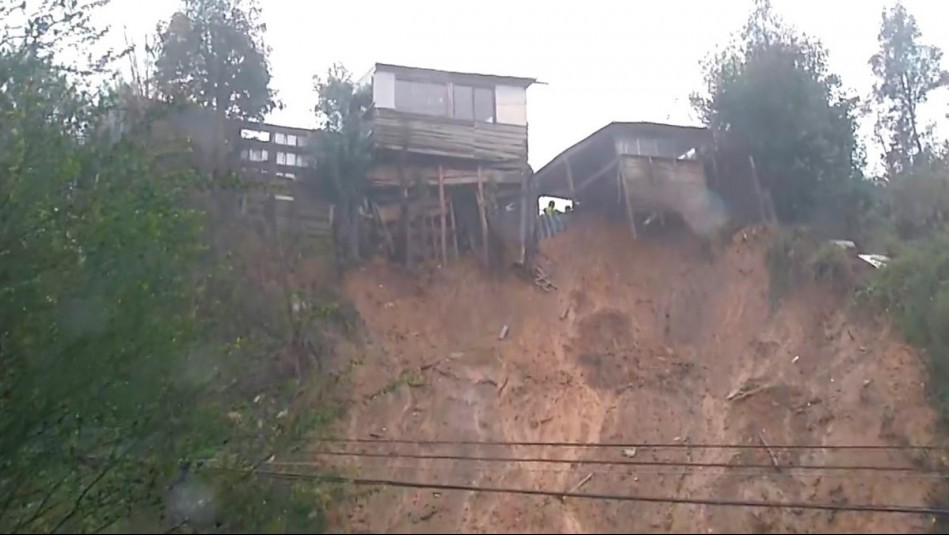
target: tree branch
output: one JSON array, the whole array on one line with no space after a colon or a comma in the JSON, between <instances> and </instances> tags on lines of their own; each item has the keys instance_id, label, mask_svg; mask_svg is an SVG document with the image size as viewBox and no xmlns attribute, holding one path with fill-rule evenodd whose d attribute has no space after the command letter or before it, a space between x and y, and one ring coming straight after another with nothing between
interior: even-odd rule
<instances>
[{"instance_id":1,"label":"tree branch","mask_svg":"<svg viewBox=\"0 0 949 535\"><path fill-rule=\"evenodd\" d=\"M113 459L80 493L75 500L71 509L52 529L50 533L56 533L70 520L79 512L81 503L96 484L97 485L118 463L117 459Z\"/></svg>"},{"instance_id":2,"label":"tree branch","mask_svg":"<svg viewBox=\"0 0 949 535\"><path fill-rule=\"evenodd\" d=\"M59 482L51 487L30 518L24 521L20 521L14 529L13 532L20 532L34 522L51 509L52 508L46 508L46 506L52 497L70 477L73 473L67 473Z\"/></svg>"}]
</instances>

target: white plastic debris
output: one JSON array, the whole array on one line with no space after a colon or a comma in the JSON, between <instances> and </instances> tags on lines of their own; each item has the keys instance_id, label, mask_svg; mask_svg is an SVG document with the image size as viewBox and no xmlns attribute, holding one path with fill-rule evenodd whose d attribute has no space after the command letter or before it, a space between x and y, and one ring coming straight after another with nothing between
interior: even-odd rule
<instances>
[{"instance_id":1,"label":"white plastic debris","mask_svg":"<svg viewBox=\"0 0 949 535\"><path fill-rule=\"evenodd\" d=\"M887 264L890 258L884 255L876 254L861 254L856 256L866 262L875 268L879 269Z\"/></svg>"}]
</instances>

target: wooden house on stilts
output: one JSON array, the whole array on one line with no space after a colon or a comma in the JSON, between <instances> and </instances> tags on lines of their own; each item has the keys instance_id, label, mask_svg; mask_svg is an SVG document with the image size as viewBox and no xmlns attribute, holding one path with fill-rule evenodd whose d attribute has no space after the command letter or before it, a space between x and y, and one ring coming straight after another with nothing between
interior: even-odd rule
<instances>
[{"instance_id":1,"label":"wooden house on stilts","mask_svg":"<svg viewBox=\"0 0 949 535\"><path fill-rule=\"evenodd\" d=\"M445 260L473 250L487 264L502 261L505 243L524 243L529 209L524 207L526 187L531 173L528 163L528 130L526 110L526 89L536 81L530 78L454 72L378 63L362 81L371 85L373 104L370 121L375 163L369 178L373 217L379 224L378 242L408 265L427 260Z\"/></svg>"}]
</instances>

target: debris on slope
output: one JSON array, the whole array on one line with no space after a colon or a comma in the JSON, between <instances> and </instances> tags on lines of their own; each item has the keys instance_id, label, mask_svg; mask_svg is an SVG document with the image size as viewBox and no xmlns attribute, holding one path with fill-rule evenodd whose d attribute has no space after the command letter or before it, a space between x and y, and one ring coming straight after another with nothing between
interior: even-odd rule
<instances>
[{"instance_id":1,"label":"debris on slope","mask_svg":"<svg viewBox=\"0 0 949 535\"><path fill-rule=\"evenodd\" d=\"M884 474L774 469L790 465L874 464L909 467L915 461L902 451L781 450L778 445L891 445L932 442L931 427L937 417L926 402L921 361L884 327L855 321L846 315L836 295L805 287L771 310L765 257L769 238L766 229L747 230L711 258L703 244L685 234L635 241L624 227L588 222L544 242L545 274L557 282L557 292L543 293L516 278L500 281L485 277L474 263L450 266L421 288L411 277L383 264L370 266L348 278L345 289L370 329L375 350L356 371L356 385L369 390L411 368L424 375L424 387L398 389L351 410L345 434L364 439L364 430L388 426L387 437L459 440L649 443L681 443L676 449L502 448L476 444L434 450L410 445L400 452L522 456L762 465L768 469L738 470L629 465L540 464L423 459L364 459L353 466L365 476L563 491L582 482L584 492L761 500L924 505L930 482ZM925 519L895 515L812 512L573 500L563 503L527 496L450 492L436 497L428 490L386 489L369 497L351 513L351 526L380 531L513 532L629 531L921 531ZM703 449L690 444L766 444L760 449ZM418 515L436 507L440 514Z\"/></svg>"}]
</instances>

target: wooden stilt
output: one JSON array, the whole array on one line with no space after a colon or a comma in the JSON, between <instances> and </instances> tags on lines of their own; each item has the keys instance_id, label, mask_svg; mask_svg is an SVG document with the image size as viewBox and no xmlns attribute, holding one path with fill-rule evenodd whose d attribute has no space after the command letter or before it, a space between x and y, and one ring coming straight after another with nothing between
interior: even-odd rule
<instances>
[{"instance_id":1,"label":"wooden stilt","mask_svg":"<svg viewBox=\"0 0 949 535\"><path fill-rule=\"evenodd\" d=\"M428 232L430 239L431 252L430 255L432 260L437 260L439 256L438 235L436 230L435 217L430 214L426 214L424 220L428 225Z\"/></svg>"},{"instance_id":2,"label":"wooden stilt","mask_svg":"<svg viewBox=\"0 0 949 535\"><path fill-rule=\"evenodd\" d=\"M756 166L752 155L748 156L753 186L757 201L758 201L759 215L762 221L770 224L772 221L765 207L765 203L761 189L759 180L756 169Z\"/></svg>"},{"instance_id":3,"label":"wooden stilt","mask_svg":"<svg viewBox=\"0 0 949 535\"><path fill-rule=\"evenodd\" d=\"M488 262L488 241L487 222L485 208L485 203L482 172L480 165L477 170L478 186L478 192L477 192L482 234L482 258L486 266Z\"/></svg>"},{"instance_id":4,"label":"wooden stilt","mask_svg":"<svg viewBox=\"0 0 949 535\"><path fill-rule=\"evenodd\" d=\"M383 219L382 215L377 203L373 202L372 201L371 206L374 216L378 222L382 230L386 245L390 255L395 254L395 247L393 239L387 225Z\"/></svg>"},{"instance_id":5,"label":"wooden stilt","mask_svg":"<svg viewBox=\"0 0 949 535\"><path fill-rule=\"evenodd\" d=\"M449 204L450 220L452 232L452 236L454 255L456 259L459 257L458 232L454 207L453 200L449 197Z\"/></svg>"},{"instance_id":6,"label":"wooden stilt","mask_svg":"<svg viewBox=\"0 0 949 535\"><path fill-rule=\"evenodd\" d=\"M620 164L617 174L621 197L624 202L629 225L634 238L638 238L635 222L634 215L630 201L629 194L623 170L622 161Z\"/></svg>"},{"instance_id":7,"label":"wooden stilt","mask_svg":"<svg viewBox=\"0 0 949 535\"><path fill-rule=\"evenodd\" d=\"M447 261L447 238L446 219L447 221L444 180L444 175L442 166L439 166L438 170L439 188L439 202L440 224L440 229L441 233L440 237L441 253L441 260L444 265Z\"/></svg>"}]
</instances>

